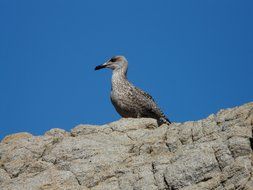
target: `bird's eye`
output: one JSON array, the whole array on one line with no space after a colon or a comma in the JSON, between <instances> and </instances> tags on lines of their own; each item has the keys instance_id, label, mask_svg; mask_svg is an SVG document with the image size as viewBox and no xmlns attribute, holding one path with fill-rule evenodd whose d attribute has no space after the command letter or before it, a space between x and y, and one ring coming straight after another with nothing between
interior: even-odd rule
<instances>
[{"instance_id":1,"label":"bird's eye","mask_svg":"<svg viewBox=\"0 0 253 190\"><path fill-rule=\"evenodd\" d=\"M115 58L113 58L109 61L114 62L116 62L117 59Z\"/></svg>"}]
</instances>

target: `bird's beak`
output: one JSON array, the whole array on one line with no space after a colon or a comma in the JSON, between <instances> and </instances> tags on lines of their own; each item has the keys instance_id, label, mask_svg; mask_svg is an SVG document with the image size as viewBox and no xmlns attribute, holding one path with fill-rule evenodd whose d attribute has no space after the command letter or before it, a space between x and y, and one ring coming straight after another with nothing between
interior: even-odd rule
<instances>
[{"instance_id":1,"label":"bird's beak","mask_svg":"<svg viewBox=\"0 0 253 190\"><path fill-rule=\"evenodd\" d=\"M95 70L99 70L105 68L106 68L107 64L108 63L104 63L104 64L96 66L95 69Z\"/></svg>"}]
</instances>

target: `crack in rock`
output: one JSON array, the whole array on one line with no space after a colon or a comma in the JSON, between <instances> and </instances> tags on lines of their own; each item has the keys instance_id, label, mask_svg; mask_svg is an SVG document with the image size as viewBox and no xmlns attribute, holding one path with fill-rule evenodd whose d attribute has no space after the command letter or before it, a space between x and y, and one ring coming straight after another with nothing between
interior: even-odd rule
<instances>
[{"instance_id":1,"label":"crack in rock","mask_svg":"<svg viewBox=\"0 0 253 190\"><path fill-rule=\"evenodd\" d=\"M253 142L253 102L241 106L220 111L203 120L180 123L173 123L169 126L158 127L155 120L148 118L141 118L137 119L127 118L102 126L80 125L71 130L71 133L60 129L53 129L41 136L36 136L26 133L10 135L0 143L0 190L18 189L22 190L31 189L90 189L94 190L113 189L137 189L198 190L207 189L211 190L232 189L241 189L250 190L253 184L252 156Z\"/></svg>"}]
</instances>

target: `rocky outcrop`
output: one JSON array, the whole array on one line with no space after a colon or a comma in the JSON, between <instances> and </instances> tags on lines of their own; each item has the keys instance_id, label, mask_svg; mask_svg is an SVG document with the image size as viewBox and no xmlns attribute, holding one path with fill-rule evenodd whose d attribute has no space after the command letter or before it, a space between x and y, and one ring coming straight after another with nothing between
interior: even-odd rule
<instances>
[{"instance_id":1,"label":"rocky outcrop","mask_svg":"<svg viewBox=\"0 0 253 190\"><path fill-rule=\"evenodd\" d=\"M19 133L5 137L0 144L0 189L4 190L51 189L78 189L105 190L122 189L126 190L139 189L171 189L196 190L200 189L211 190L253 189L253 156L252 151L253 143L252 139L253 117L253 103L249 103L232 109L222 110L202 120L182 123L174 123L170 126L164 125L157 127L156 121L152 119L124 119L102 126L80 125L68 132L61 129L53 129L47 132L42 136L34 136L28 133Z\"/></svg>"}]
</instances>

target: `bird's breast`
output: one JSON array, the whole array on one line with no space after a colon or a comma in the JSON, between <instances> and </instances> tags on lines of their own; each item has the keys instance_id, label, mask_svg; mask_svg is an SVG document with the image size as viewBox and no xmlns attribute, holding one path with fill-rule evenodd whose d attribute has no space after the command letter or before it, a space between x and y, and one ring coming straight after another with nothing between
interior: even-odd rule
<instances>
[{"instance_id":1,"label":"bird's breast","mask_svg":"<svg viewBox=\"0 0 253 190\"><path fill-rule=\"evenodd\" d=\"M130 90L128 89L120 90L112 90L111 93L111 101L117 111L121 116L126 117L136 117L136 110L135 105L132 100L133 100L132 95Z\"/></svg>"},{"instance_id":2,"label":"bird's breast","mask_svg":"<svg viewBox=\"0 0 253 190\"><path fill-rule=\"evenodd\" d=\"M119 106L124 106L121 104L125 104L123 103L127 100L125 99L128 99L128 95L121 90L112 90L111 93L111 98L112 102L118 105Z\"/></svg>"}]
</instances>

